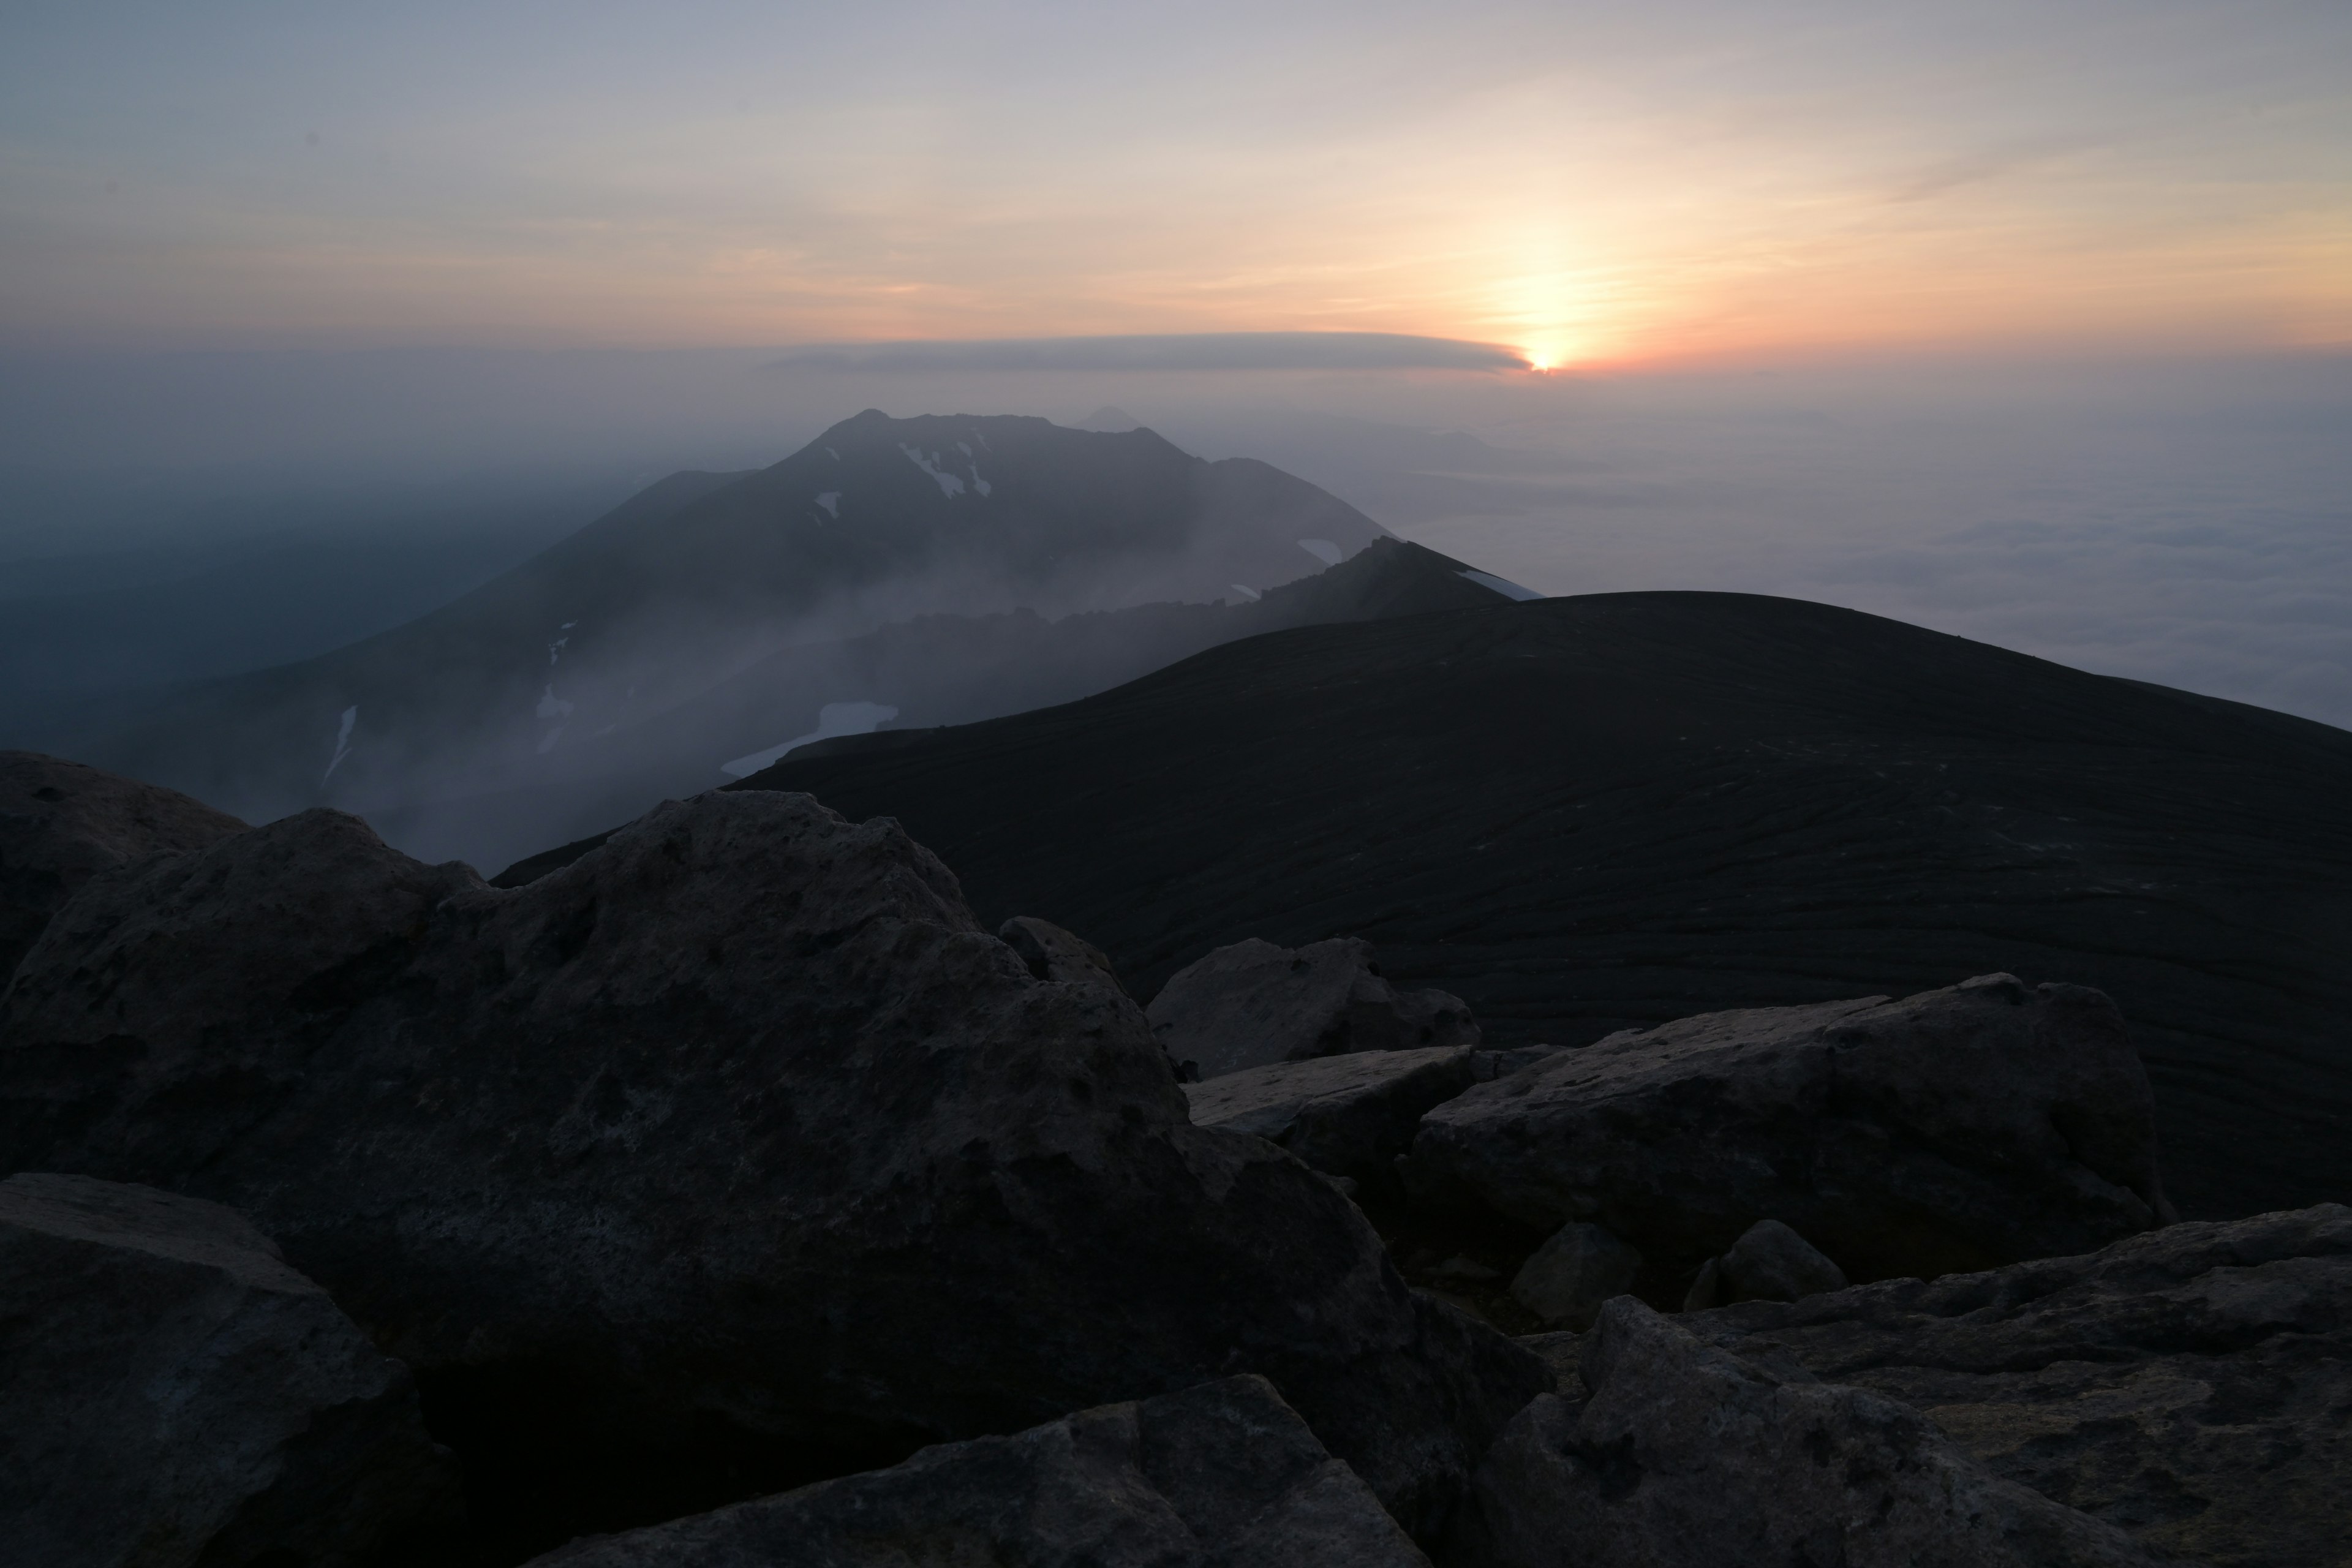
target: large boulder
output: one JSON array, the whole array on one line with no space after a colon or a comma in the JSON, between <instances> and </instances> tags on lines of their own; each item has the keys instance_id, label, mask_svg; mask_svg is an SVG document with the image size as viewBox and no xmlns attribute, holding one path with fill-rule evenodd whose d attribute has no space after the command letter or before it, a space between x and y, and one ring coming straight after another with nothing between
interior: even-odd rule
<instances>
[{"instance_id":1,"label":"large boulder","mask_svg":"<svg viewBox=\"0 0 2352 1568\"><path fill-rule=\"evenodd\" d=\"M536 1568L900 1568L911 1563L1022 1564L1022 1568L1203 1568L1281 1563L1295 1568L1426 1568L1427 1561L1351 1470L1329 1456L1264 1378L1244 1375L1139 1402L1094 1408L1022 1433L932 1447L893 1468L838 1479L620 1536L583 1541L537 1560Z\"/></svg>"},{"instance_id":2,"label":"large boulder","mask_svg":"<svg viewBox=\"0 0 2352 1568\"><path fill-rule=\"evenodd\" d=\"M1463 1094L1425 1116L1404 1171L1417 1201L1433 1207L1480 1205L1546 1231L1575 1219L1597 1222L1639 1248L1654 1268L1684 1283L1763 1218L1789 1225L1853 1279L1934 1275L2089 1249L2172 1217L2158 1185L2149 1084L2113 1003L2097 991L1992 975L1894 1003L1882 999L1705 1015L1642 1033L1624 1032Z\"/></svg>"},{"instance_id":3,"label":"large boulder","mask_svg":"<svg viewBox=\"0 0 2352 1568\"><path fill-rule=\"evenodd\" d=\"M2178 1224L2081 1257L2039 1260L1981 1274L1883 1282L1789 1304L1750 1303L1677 1319L1702 1339L1757 1363L1863 1385L1921 1410L1964 1448L1998 1473L2128 1531L2152 1549L2200 1563L2334 1568L2352 1533L2352 1209L2331 1205L2229 1222Z\"/></svg>"},{"instance_id":4,"label":"large boulder","mask_svg":"<svg viewBox=\"0 0 2352 1568\"><path fill-rule=\"evenodd\" d=\"M1639 1253L1600 1226L1573 1221L1549 1238L1532 1253L1513 1278L1510 1295L1550 1329L1581 1332L1591 1326L1605 1301L1632 1290L1643 1263Z\"/></svg>"},{"instance_id":5,"label":"large boulder","mask_svg":"<svg viewBox=\"0 0 2352 1568\"><path fill-rule=\"evenodd\" d=\"M426 1545L458 1515L456 1466L426 1436L408 1371L376 1350L316 1285L287 1265L273 1244L234 1211L200 1200L79 1176L19 1173L0 1184L0 1536L12 1568L233 1568L284 1562L333 1568Z\"/></svg>"},{"instance_id":6,"label":"large boulder","mask_svg":"<svg viewBox=\"0 0 2352 1568\"><path fill-rule=\"evenodd\" d=\"M1045 981L972 919L950 872L887 817L853 826L806 796L752 790L666 804L565 869L509 892L394 853L354 817L313 810L88 890L54 920L0 1008L0 1159L184 1189L247 1208L385 1348L411 1362L468 1466L530 1466L528 1475L476 1475L482 1489L532 1500L544 1530L629 1526L895 1459L928 1442L1018 1429L1081 1408L1244 1371L1262 1372L1402 1521L1430 1528L1493 1433L1541 1382L1541 1368L1505 1339L1407 1289L1366 1221L1330 1184L1259 1142L1198 1128L1134 1004L1098 984Z\"/></svg>"},{"instance_id":7,"label":"large boulder","mask_svg":"<svg viewBox=\"0 0 2352 1568\"><path fill-rule=\"evenodd\" d=\"M1035 917L1021 916L1007 920L999 929L997 935L1020 956L1034 979L1081 983L1099 987L1122 997L1127 994L1108 957L1097 948L1063 928Z\"/></svg>"},{"instance_id":8,"label":"large boulder","mask_svg":"<svg viewBox=\"0 0 2352 1568\"><path fill-rule=\"evenodd\" d=\"M1410 1148L1423 1111L1468 1089L1476 1079L1476 1053L1465 1047L1443 1047L1407 1050L1362 1052L1258 1067L1184 1086L1194 1124L1255 1135L1284 1146L1314 1169L1367 1183L1394 1184L1393 1161Z\"/></svg>"},{"instance_id":9,"label":"large boulder","mask_svg":"<svg viewBox=\"0 0 2352 1568\"><path fill-rule=\"evenodd\" d=\"M1683 1310L1690 1311L1748 1300L1794 1301L1806 1296L1845 1289L1850 1282L1837 1265L1789 1226L1775 1219L1763 1219L1748 1229L1724 1256L1707 1262L1684 1300Z\"/></svg>"},{"instance_id":10,"label":"large boulder","mask_svg":"<svg viewBox=\"0 0 2352 1568\"><path fill-rule=\"evenodd\" d=\"M0 751L0 988L57 910L90 877L160 855L202 848L245 829L246 824L183 795L40 753Z\"/></svg>"},{"instance_id":11,"label":"large boulder","mask_svg":"<svg viewBox=\"0 0 2352 1568\"><path fill-rule=\"evenodd\" d=\"M1370 943L1355 938L1336 938L1289 950L1254 937L1213 951L1170 978L1149 1005L1150 1026L1172 1061L1194 1063L1202 1080L1262 1065L1355 1052L1475 1045L1480 1033L1460 999L1435 990L1398 992L1375 968Z\"/></svg>"},{"instance_id":12,"label":"large boulder","mask_svg":"<svg viewBox=\"0 0 2352 1568\"><path fill-rule=\"evenodd\" d=\"M1863 1389L1777 1375L1702 1343L1631 1297L1608 1303L1580 1360L1585 1401L1542 1394L1515 1419L1480 1468L1474 1507L1462 1520L1460 1556L1485 1568L1719 1568L1723 1564L1836 1563L1853 1568L2144 1568L2152 1561L2126 1533L1987 1470L1913 1409Z\"/></svg>"}]
</instances>

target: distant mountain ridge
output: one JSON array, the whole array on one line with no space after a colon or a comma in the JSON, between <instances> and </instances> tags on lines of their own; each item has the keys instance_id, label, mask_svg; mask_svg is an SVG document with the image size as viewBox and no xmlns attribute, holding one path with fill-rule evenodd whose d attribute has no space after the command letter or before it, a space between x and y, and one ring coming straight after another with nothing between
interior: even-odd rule
<instances>
[{"instance_id":1,"label":"distant mountain ridge","mask_svg":"<svg viewBox=\"0 0 2352 1568\"><path fill-rule=\"evenodd\" d=\"M1149 430L1086 433L1024 416L890 417L870 409L835 426L788 459L748 474L674 474L503 577L420 619L313 660L194 687L140 721L77 743L76 752L261 820L322 801L372 813L425 797L492 790L595 737L660 714L793 644L839 640L919 615L1029 611L1053 617L1154 603L1242 599L1321 570L1388 534L1338 498L1258 461L1193 458Z\"/></svg>"},{"instance_id":2,"label":"distant mountain ridge","mask_svg":"<svg viewBox=\"0 0 2352 1568\"><path fill-rule=\"evenodd\" d=\"M1570 1044L1705 1011L1920 992L1990 971L2102 987L2121 1005L2155 1086L2167 1187L2192 1217L2342 1200L2352 1173L2352 733L2266 710L2085 672L1885 619L1806 602L1722 593L1600 595L1282 631L1219 647L1097 697L981 723L825 741L733 787L806 791L853 819L888 815L950 863L983 920L1036 914L1103 947L1139 997L1213 947L1255 935L1287 946L1342 934L1375 942L1389 975L1463 996L1494 1041Z\"/></svg>"}]
</instances>

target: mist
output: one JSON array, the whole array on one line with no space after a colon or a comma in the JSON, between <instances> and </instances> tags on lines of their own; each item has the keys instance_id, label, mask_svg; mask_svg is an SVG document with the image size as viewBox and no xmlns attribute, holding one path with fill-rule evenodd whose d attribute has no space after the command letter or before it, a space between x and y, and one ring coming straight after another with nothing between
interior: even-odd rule
<instances>
[{"instance_id":1,"label":"mist","mask_svg":"<svg viewBox=\"0 0 2352 1568\"><path fill-rule=\"evenodd\" d=\"M9 743L38 743L65 705L320 654L413 617L520 562L667 472L765 467L854 411L1034 413L1069 423L1110 405L1203 458L1257 457L1331 490L1400 534L1555 595L1679 587L1786 595L1865 609L2082 667L2352 725L2352 359L2338 355L2057 361L1973 355L1550 376L1418 369L1052 370L908 369L781 363L789 347L742 350L20 355L0 360L0 725Z\"/></svg>"}]
</instances>

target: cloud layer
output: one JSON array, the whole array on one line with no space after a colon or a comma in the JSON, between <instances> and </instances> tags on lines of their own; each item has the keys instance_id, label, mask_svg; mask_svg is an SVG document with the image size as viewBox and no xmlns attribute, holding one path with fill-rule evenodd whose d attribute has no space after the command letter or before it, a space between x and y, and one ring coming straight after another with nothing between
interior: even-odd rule
<instances>
[{"instance_id":1,"label":"cloud layer","mask_svg":"<svg viewBox=\"0 0 2352 1568\"><path fill-rule=\"evenodd\" d=\"M773 367L867 371L932 372L994 371L1187 372L1402 370L1520 370L1528 367L1523 353L1497 345L1404 334L1336 331L1169 334L961 341L920 340L859 344L811 344L789 350Z\"/></svg>"}]
</instances>

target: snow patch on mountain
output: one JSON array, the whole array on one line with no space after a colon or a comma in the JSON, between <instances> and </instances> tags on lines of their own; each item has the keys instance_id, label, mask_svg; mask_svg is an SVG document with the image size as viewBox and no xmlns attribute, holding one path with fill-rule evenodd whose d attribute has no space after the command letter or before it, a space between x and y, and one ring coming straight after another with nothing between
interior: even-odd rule
<instances>
[{"instance_id":1,"label":"snow patch on mountain","mask_svg":"<svg viewBox=\"0 0 2352 1568\"><path fill-rule=\"evenodd\" d=\"M944 496L952 498L962 493L965 488L964 481L960 476L942 470L937 464L937 454L928 458L916 448L901 442L900 448L917 467L931 477L940 486Z\"/></svg>"}]
</instances>

